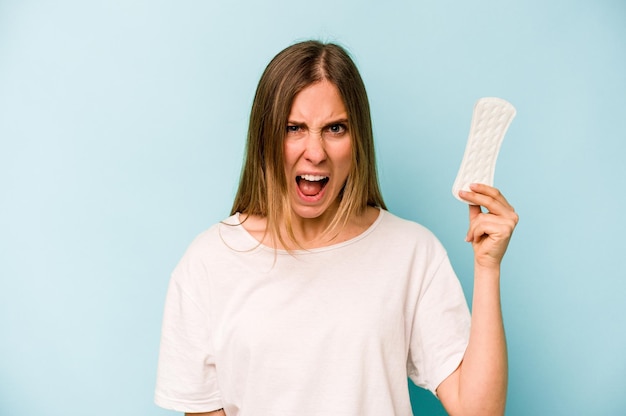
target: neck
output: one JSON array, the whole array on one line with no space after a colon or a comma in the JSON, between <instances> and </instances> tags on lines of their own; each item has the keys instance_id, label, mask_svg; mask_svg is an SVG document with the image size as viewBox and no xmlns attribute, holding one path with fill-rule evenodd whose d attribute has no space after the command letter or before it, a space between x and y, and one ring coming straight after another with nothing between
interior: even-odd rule
<instances>
[{"instance_id":1,"label":"neck","mask_svg":"<svg viewBox=\"0 0 626 416\"><path fill-rule=\"evenodd\" d=\"M329 228L335 218L337 211L337 206L324 212L321 216L312 218L304 218L297 215L291 215L291 230L296 243L303 246L303 248L308 248L311 246L320 246L332 244L334 240L341 231L342 227L340 226L333 230ZM291 240L289 236L286 224L282 224L280 231L284 239Z\"/></svg>"},{"instance_id":2,"label":"neck","mask_svg":"<svg viewBox=\"0 0 626 416\"><path fill-rule=\"evenodd\" d=\"M351 239L359 235L369 228L378 217L379 208L367 207L364 213L349 219L345 226L339 228L335 231L327 232L333 217L308 219L294 218L292 225L295 241L290 238L285 224L281 224L280 231L283 243L267 229L267 219L264 217L241 215L242 224L247 231L261 243L272 248L289 250L310 249L324 247L343 242Z\"/></svg>"}]
</instances>

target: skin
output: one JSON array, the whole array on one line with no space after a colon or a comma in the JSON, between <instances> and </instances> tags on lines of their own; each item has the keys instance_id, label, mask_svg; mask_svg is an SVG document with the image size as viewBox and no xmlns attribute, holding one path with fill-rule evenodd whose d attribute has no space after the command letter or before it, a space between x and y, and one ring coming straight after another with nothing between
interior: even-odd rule
<instances>
[{"instance_id":1,"label":"skin","mask_svg":"<svg viewBox=\"0 0 626 416\"><path fill-rule=\"evenodd\" d=\"M451 416L464 415L504 415L508 376L506 343L501 310L500 293L500 277L501 263L512 234L518 222L518 216L512 207L498 189L486 185L472 184L469 192L460 191L461 198L471 203L469 207L469 228L465 240L471 243L474 251L474 287L472 319L469 344L461 365L437 388L437 393L443 405ZM488 210L484 213L481 206Z\"/></svg>"},{"instance_id":2,"label":"skin","mask_svg":"<svg viewBox=\"0 0 626 416\"><path fill-rule=\"evenodd\" d=\"M363 215L353 218L341 232L331 240L320 238L337 211L339 204L338 196L348 177L352 164L352 139L350 135L348 115L342 99L335 85L325 80L306 87L295 96L288 119L288 124L284 142L284 167L292 210L293 230L297 240L303 244L304 248L314 248L338 243L359 235L373 223L378 214L378 210L370 207ZM296 178L305 174L328 177L328 182L316 197L308 197L299 190ZM264 240L265 218L251 216L242 223L247 231L265 244L283 249L278 243Z\"/></svg>"},{"instance_id":3,"label":"skin","mask_svg":"<svg viewBox=\"0 0 626 416\"><path fill-rule=\"evenodd\" d=\"M326 80L306 87L296 95L288 119L287 133L284 142L284 167L288 185L288 192L294 216L294 230L306 240L312 240L329 224L336 212L339 204L338 196L348 176L351 167L352 141L348 127L348 116L342 99L336 87ZM296 180L297 176L305 174L317 175L329 177L328 182L316 197L307 197L300 190Z\"/></svg>"},{"instance_id":4,"label":"skin","mask_svg":"<svg viewBox=\"0 0 626 416\"><path fill-rule=\"evenodd\" d=\"M473 245L474 257L474 290L471 331L468 347L462 363L437 389L437 394L450 416L504 415L508 376L506 343L500 303L500 277L501 263L518 220L517 214L498 189L486 185L472 184L469 192L460 191L460 197L469 202L469 228L465 240ZM294 231L298 239L304 242L306 248L318 247L347 240L361 233L371 225L378 215L378 209L370 208L360 217L352 219L344 230L330 242L318 239L337 210L339 192L350 171L351 140L349 131L340 126L347 125L346 110L335 86L325 81L306 88L296 96L289 118L284 147L285 157L285 172L289 181L288 190L294 214ZM329 180L322 194L315 198L306 198L298 192L295 177L304 173L328 176ZM244 224L247 230L265 244L272 244L264 240L265 223L263 218L251 216ZM211 412L187 414L205 416L224 416L223 409Z\"/></svg>"}]
</instances>

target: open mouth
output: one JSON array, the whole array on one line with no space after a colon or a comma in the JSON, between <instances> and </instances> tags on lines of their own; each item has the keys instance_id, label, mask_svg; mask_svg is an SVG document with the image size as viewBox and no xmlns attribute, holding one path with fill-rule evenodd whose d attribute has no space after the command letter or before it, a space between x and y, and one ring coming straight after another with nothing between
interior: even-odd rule
<instances>
[{"instance_id":1,"label":"open mouth","mask_svg":"<svg viewBox=\"0 0 626 416\"><path fill-rule=\"evenodd\" d=\"M314 196L320 193L324 188L329 181L329 177L325 176L317 175L307 175L302 175L296 176L296 181L299 189L302 194L306 196Z\"/></svg>"}]
</instances>

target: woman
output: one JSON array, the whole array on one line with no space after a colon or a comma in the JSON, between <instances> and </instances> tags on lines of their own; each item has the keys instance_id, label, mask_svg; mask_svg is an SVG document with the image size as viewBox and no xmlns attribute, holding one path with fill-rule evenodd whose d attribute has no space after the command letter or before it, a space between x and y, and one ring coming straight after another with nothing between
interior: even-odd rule
<instances>
[{"instance_id":1,"label":"woman","mask_svg":"<svg viewBox=\"0 0 626 416\"><path fill-rule=\"evenodd\" d=\"M473 244L475 263L473 313L471 318L460 286L442 246L426 228L387 213L378 185L369 107L363 82L351 58L339 46L310 41L288 47L272 60L261 77L252 108L244 168L230 218L201 234L192 244L172 275L165 311L156 395L158 405L191 414L210 415L411 415L407 378L436 394L451 415L496 415L504 413L507 379L507 361L499 292L500 264L518 217L497 188L476 184L459 196L470 203L467 241Z\"/></svg>"}]
</instances>

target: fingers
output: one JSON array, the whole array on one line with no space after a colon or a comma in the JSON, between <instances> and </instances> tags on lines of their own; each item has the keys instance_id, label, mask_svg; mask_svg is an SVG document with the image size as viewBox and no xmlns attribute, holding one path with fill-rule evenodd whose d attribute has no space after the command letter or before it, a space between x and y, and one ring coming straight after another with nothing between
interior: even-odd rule
<instances>
[{"instance_id":1,"label":"fingers","mask_svg":"<svg viewBox=\"0 0 626 416\"><path fill-rule=\"evenodd\" d=\"M469 213L470 227L472 226L471 225L482 212L481 206L477 205L469 205ZM465 241L469 242L472 241L471 231L471 227L467 233L465 239Z\"/></svg>"},{"instance_id":2,"label":"fingers","mask_svg":"<svg viewBox=\"0 0 626 416\"><path fill-rule=\"evenodd\" d=\"M510 207L506 199L497 188L482 184L470 184L470 191L459 191L459 196L470 203L477 205L482 205L486 207L492 202L497 202L506 206Z\"/></svg>"},{"instance_id":3,"label":"fingers","mask_svg":"<svg viewBox=\"0 0 626 416\"><path fill-rule=\"evenodd\" d=\"M482 213L482 209L480 205L469 205L469 218L470 222Z\"/></svg>"},{"instance_id":4,"label":"fingers","mask_svg":"<svg viewBox=\"0 0 626 416\"><path fill-rule=\"evenodd\" d=\"M482 184L470 184L470 191L459 191L459 197L473 205L484 206L491 213L498 215L504 215L508 212L514 212L513 208L497 188Z\"/></svg>"},{"instance_id":5,"label":"fingers","mask_svg":"<svg viewBox=\"0 0 626 416\"><path fill-rule=\"evenodd\" d=\"M466 241L471 242L477 242L486 237L490 237L493 241L506 240L510 238L516 225L516 219L509 217L499 216L489 213L480 213L471 219L466 237Z\"/></svg>"},{"instance_id":6,"label":"fingers","mask_svg":"<svg viewBox=\"0 0 626 416\"><path fill-rule=\"evenodd\" d=\"M493 240L508 240L517 224L519 219L515 211L498 189L484 184L472 184L469 191L460 191L459 196L470 203L469 208L469 216L470 224L468 232L466 236L466 241L471 242L477 242L488 236ZM481 206L487 208L488 212L482 212Z\"/></svg>"}]
</instances>

